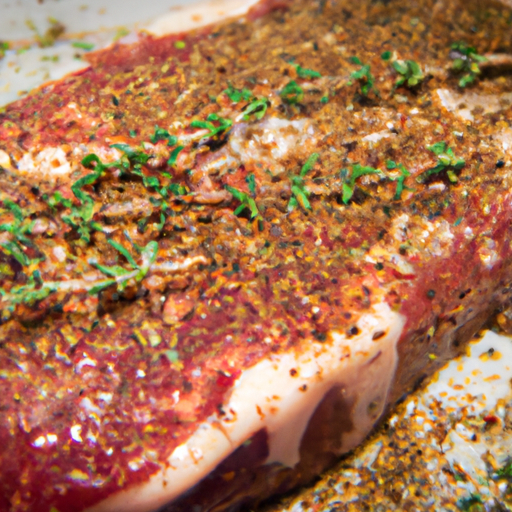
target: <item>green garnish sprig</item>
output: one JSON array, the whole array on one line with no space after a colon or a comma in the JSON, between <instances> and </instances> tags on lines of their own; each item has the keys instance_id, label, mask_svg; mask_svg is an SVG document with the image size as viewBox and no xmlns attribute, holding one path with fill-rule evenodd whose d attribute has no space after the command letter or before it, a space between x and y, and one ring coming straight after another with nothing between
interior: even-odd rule
<instances>
[{"instance_id":1,"label":"green garnish sprig","mask_svg":"<svg viewBox=\"0 0 512 512\"><path fill-rule=\"evenodd\" d=\"M233 103L238 103L241 101L248 101L252 99L253 95L251 91L246 88L239 90L235 88L230 84L229 84L228 88L223 91L229 98Z\"/></svg>"},{"instance_id":2,"label":"green garnish sprig","mask_svg":"<svg viewBox=\"0 0 512 512\"><path fill-rule=\"evenodd\" d=\"M368 166L362 166L358 163L351 165L351 170L346 169L342 169L341 173L343 181L342 188L342 200L344 204L348 204L354 195L356 182L361 177L367 175L381 175L384 173L379 169Z\"/></svg>"},{"instance_id":3,"label":"green garnish sprig","mask_svg":"<svg viewBox=\"0 0 512 512\"><path fill-rule=\"evenodd\" d=\"M313 168L319 157L319 153L313 153L308 159L302 167L299 175L292 176L290 177L291 183L291 190L292 196L289 201L288 206L288 211L291 211L299 205L305 209L311 210L311 205L309 199L310 193L306 186L304 178L309 171Z\"/></svg>"},{"instance_id":4,"label":"green garnish sprig","mask_svg":"<svg viewBox=\"0 0 512 512\"><path fill-rule=\"evenodd\" d=\"M298 85L296 81L292 80L293 81L288 82L286 86L281 90L280 95L284 102L290 105L298 104L303 100L304 96L304 92L302 88Z\"/></svg>"},{"instance_id":5,"label":"green garnish sprig","mask_svg":"<svg viewBox=\"0 0 512 512\"><path fill-rule=\"evenodd\" d=\"M320 72L310 69L301 67L299 64L294 64L297 74L300 78L307 79L312 79L321 78L322 76Z\"/></svg>"},{"instance_id":6,"label":"green garnish sprig","mask_svg":"<svg viewBox=\"0 0 512 512\"><path fill-rule=\"evenodd\" d=\"M136 283L140 283L145 277L156 260L159 244L155 241L150 241L145 247L140 247L135 244L132 245L140 255L140 263L137 263L129 251L123 246L113 240L109 239L109 244L125 257L132 269L128 269L119 265L109 266L102 265L91 259L89 263L106 275L107 279L99 279L89 282L82 279L75 279L63 281L52 281L44 282L34 273L24 285L12 287L9 292L1 291L0 302L14 306L21 303L32 305L46 298L50 295L57 292L86 292L93 296L111 286L116 285L119 291L123 291L132 279Z\"/></svg>"},{"instance_id":7,"label":"green garnish sprig","mask_svg":"<svg viewBox=\"0 0 512 512\"><path fill-rule=\"evenodd\" d=\"M4 57L6 52L10 47L9 43L4 41L0 41L0 59Z\"/></svg>"},{"instance_id":8,"label":"green garnish sprig","mask_svg":"<svg viewBox=\"0 0 512 512\"><path fill-rule=\"evenodd\" d=\"M35 222L25 218L23 211L16 203L9 199L3 199L3 208L11 213L14 216L12 222L0 224L0 232L8 232L11 236L11 240L0 243L0 247L5 254L12 256L23 266L27 266L40 260L30 259L25 252L25 248L34 246L26 234L31 232Z\"/></svg>"},{"instance_id":9,"label":"green garnish sprig","mask_svg":"<svg viewBox=\"0 0 512 512\"><path fill-rule=\"evenodd\" d=\"M196 120L192 121L190 127L195 128L205 129L209 131L201 136L201 140L207 138L212 138L228 130L233 124L233 120L220 117L217 113L212 113L208 115L208 116L206 121Z\"/></svg>"},{"instance_id":10,"label":"green garnish sprig","mask_svg":"<svg viewBox=\"0 0 512 512\"><path fill-rule=\"evenodd\" d=\"M376 96L379 96L379 92L375 86L375 78L371 72L371 68L369 64L363 64L361 60L356 56L355 56L350 59L352 63L356 64L361 66L359 70L352 72L350 76L351 79L348 83L349 86L352 85L354 80L358 81L360 86L360 92L363 97L367 97L372 90Z\"/></svg>"},{"instance_id":11,"label":"green garnish sprig","mask_svg":"<svg viewBox=\"0 0 512 512\"><path fill-rule=\"evenodd\" d=\"M418 63L412 60L394 60L392 65L396 72L400 75L395 82L394 87L395 89L402 86L405 86L409 88L413 88L419 85L424 80L424 76L420 66Z\"/></svg>"},{"instance_id":12,"label":"green garnish sprig","mask_svg":"<svg viewBox=\"0 0 512 512\"><path fill-rule=\"evenodd\" d=\"M244 121L249 121L252 115L257 120L261 120L265 115L267 110L270 105L269 99L263 98L257 99L255 97L247 106L243 111L243 117Z\"/></svg>"},{"instance_id":13,"label":"green garnish sprig","mask_svg":"<svg viewBox=\"0 0 512 512\"><path fill-rule=\"evenodd\" d=\"M87 51L90 51L94 49L95 45L96 44L84 41L75 41L73 42L72 43L72 47L80 49Z\"/></svg>"},{"instance_id":14,"label":"green garnish sprig","mask_svg":"<svg viewBox=\"0 0 512 512\"><path fill-rule=\"evenodd\" d=\"M481 73L480 66L481 63L487 61L486 57L479 55L474 47L468 45L464 42L457 42L452 44L450 54L454 60L453 61L451 69L458 74L463 74L458 83L461 88L464 88L474 82Z\"/></svg>"},{"instance_id":15,"label":"green garnish sprig","mask_svg":"<svg viewBox=\"0 0 512 512\"><path fill-rule=\"evenodd\" d=\"M228 88L223 91L230 99L234 103L239 103L242 101L249 103L242 109L243 113L235 120L239 121L241 119L248 122L252 116L257 120L261 120L265 115L267 110L270 105L270 101L266 98L258 98L253 95L251 91L245 88L239 91L230 84Z\"/></svg>"},{"instance_id":16,"label":"green garnish sprig","mask_svg":"<svg viewBox=\"0 0 512 512\"><path fill-rule=\"evenodd\" d=\"M176 136L172 135L166 130L155 125L155 131L150 137L151 143L155 144L162 140L166 140L169 147L175 146L179 142Z\"/></svg>"},{"instance_id":17,"label":"green garnish sprig","mask_svg":"<svg viewBox=\"0 0 512 512\"><path fill-rule=\"evenodd\" d=\"M144 247L140 247L135 244L132 244L141 256L141 264L137 263L129 251L121 244L109 238L108 243L122 255L130 265L131 269L127 269L119 265L109 266L102 265L93 260L89 262L103 273L113 279L103 281L97 284L89 290L89 293L95 294L116 283L118 290L123 291L130 280L134 279L136 283L141 282L147 274L152 264L155 262L158 250L158 243L155 241L151 241Z\"/></svg>"},{"instance_id":18,"label":"green garnish sprig","mask_svg":"<svg viewBox=\"0 0 512 512\"><path fill-rule=\"evenodd\" d=\"M95 202L92 196L84 190L84 187L94 185L105 173L110 168L114 168L120 165L119 160L108 164L103 164L96 154L89 154L82 160L82 164L85 168L95 171L84 176L75 182L71 187L72 192L80 204L77 206L69 200L64 198L57 192L49 202L50 206L54 207L59 204L71 209L71 213L67 215L62 215L62 220L78 232L81 239L88 243L90 240L91 229L94 229L92 222L94 215L94 208Z\"/></svg>"},{"instance_id":19,"label":"green garnish sprig","mask_svg":"<svg viewBox=\"0 0 512 512\"><path fill-rule=\"evenodd\" d=\"M238 216L245 210L248 209L250 213L251 220L257 218L261 219L261 215L255 200L254 197L233 187L226 185L226 190L231 193L234 198L240 202L240 205L235 209L234 214Z\"/></svg>"},{"instance_id":20,"label":"green garnish sprig","mask_svg":"<svg viewBox=\"0 0 512 512\"><path fill-rule=\"evenodd\" d=\"M419 183L425 183L430 176L444 172L445 172L450 182L455 183L459 180L455 172L463 168L465 164L465 160L456 156L451 148L449 148L446 142L442 141L426 147L427 149L433 152L438 158L437 163L434 167L427 170L420 174L415 180Z\"/></svg>"},{"instance_id":21,"label":"green garnish sprig","mask_svg":"<svg viewBox=\"0 0 512 512\"><path fill-rule=\"evenodd\" d=\"M388 170L399 170L401 174L399 177L389 177L390 181L395 181L397 184L395 193L394 200L400 200L403 192L405 188L405 181L407 177L411 176L411 173L407 170L403 164L395 162L391 160L386 160L386 166Z\"/></svg>"}]
</instances>

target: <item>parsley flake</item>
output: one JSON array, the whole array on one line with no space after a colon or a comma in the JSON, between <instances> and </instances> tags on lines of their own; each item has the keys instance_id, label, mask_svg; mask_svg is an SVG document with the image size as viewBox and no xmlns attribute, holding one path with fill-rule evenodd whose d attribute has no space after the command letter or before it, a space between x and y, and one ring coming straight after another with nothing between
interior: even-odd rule
<instances>
[{"instance_id":1,"label":"parsley flake","mask_svg":"<svg viewBox=\"0 0 512 512\"><path fill-rule=\"evenodd\" d=\"M401 172L401 176L395 178L390 176L391 181L396 181L397 184L395 193L394 200L400 200L402 193L405 188L404 183L407 177L411 175L409 171L408 171L403 164L398 164L391 160L386 160L386 166L388 170L393 170L397 169Z\"/></svg>"},{"instance_id":2,"label":"parsley flake","mask_svg":"<svg viewBox=\"0 0 512 512\"><path fill-rule=\"evenodd\" d=\"M410 88L412 88L420 84L424 80L424 76L420 66L418 63L412 60L397 60L392 63L393 67L398 74L401 75L395 82L394 88L400 87L404 85Z\"/></svg>"},{"instance_id":3,"label":"parsley flake","mask_svg":"<svg viewBox=\"0 0 512 512\"><path fill-rule=\"evenodd\" d=\"M463 42L457 42L452 44L450 54L453 58L452 69L455 73L463 74L458 83L458 84L462 89L473 83L481 72L480 67L480 63L487 61L486 57L479 55L474 47L470 46Z\"/></svg>"},{"instance_id":4,"label":"parsley flake","mask_svg":"<svg viewBox=\"0 0 512 512\"><path fill-rule=\"evenodd\" d=\"M380 95L378 91L375 87L375 79L373 75L369 64L363 64L361 60L355 56L351 58L352 63L356 64L361 66L359 70L352 72L350 76L351 80L347 83L352 86L353 80L357 80L360 85L360 92L362 96L367 97L372 90L376 96Z\"/></svg>"},{"instance_id":5,"label":"parsley flake","mask_svg":"<svg viewBox=\"0 0 512 512\"><path fill-rule=\"evenodd\" d=\"M246 193L239 190L233 187L226 185L226 190L232 194L234 198L240 202L241 204L235 209L234 214L238 216L241 213L247 208L250 211L251 217L249 218L254 219L261 216L254 198Z\"/></svg>"},{"instance_id":6,"label":"parsley flake","mask_svg":"<svg viewBox=\"0 0 512 512\"><path fill-rule=\"evenodd\" d=\"M311 69L303 68L299 65L295 63L296 72L297 70L297 75L301 78L307 79L308 78L320 78L322 77L321 73Z\"/></svg>"},{"instance_id":7,"label":"parsley flake","mask_svg":"<svg viewBox=\"0 0 512 512\"><path fill-rule=\"evenodd\" d=\"M233 125L233 121L230 119L222 118L217 114L213 113L208 116L206 121L196 120L192 121L190 126L193 128L198 128L210 130L206 134L201 137L202 139L206 138L213 137L229 129ZM217 122L217 125L213 124Z\"/></svg>"},{"instance_id":8,"label":"parsley flake","mask_svg":"<svg viewBox=\"0 0 512 512\"><path fill-rule=\"evenodd\" d=\"M230 84L227 89L223 91L229 98L232 102L237 103L243 100L248 102L253 96L251 91L245 88L239 91Z\"/></svg>"},{"instance_id":9,"label":"parsley flake","mask_svg":"<svg viewBox=\"0 0 512 512\"><path fill-rule=\"evenodd\" d=\"M304 96L304 91L296 82L292 80L284 87L280 93L280 95L285 103L290 104L297 104L301 102Z\"/></svg>"},{"instance_id":10,"label":"parsley flake","mask_svg":"<svg viewBox=\"0 0 512 512\"><path fill-rule=\"evenodd\" d=\"M381 170L368 166L362 166L358 163L353 165L350 174L347 169L343 169L342 172L345 176L345 180L342 186L342 200L344 204L348 204L352 198L355 190L355 184L357 179L365 175L382 174Z\"/></svg>"},{"instance_id":11,"label":"parsley flake","mask_svg":"<svg viewBox=\"0 0 512 512\"><path fill-rule=\"evenodd\" d=\"M451 183L456 183L458 180L457 176L455 172L463 168L465 164L465 160L456 156L451 148L449 148L446 142L442 141L426 147L427 149L433 152L438 158L437 164L434 167L427 170L420 174L416 179L418 183L425 183L430 176L446 171L447 176Z\"/></svg>"}]
</instances>

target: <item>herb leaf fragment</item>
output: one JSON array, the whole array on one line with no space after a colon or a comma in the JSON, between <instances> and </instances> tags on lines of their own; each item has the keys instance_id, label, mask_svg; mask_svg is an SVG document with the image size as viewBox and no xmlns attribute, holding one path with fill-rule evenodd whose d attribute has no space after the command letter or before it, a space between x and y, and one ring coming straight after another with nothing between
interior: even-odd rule
<instances>
[{"instance_id":1,"label":"herb leaf fragment","mask_svg":"<svg viewBox=\"0 0 512 512\"><path fill-rule=\"evenodd\" d=\"M291 176L291 188L292 196L289 201L288 206L288 210L291 211L298 205L305 209L311 210L311 205L309 199L310 192L307 189L305 185L304 178L309 171L313 168L319 157L319 153L313 153L307 160L301 169L299 175Z\"/></svg>"},{"instance_id":2,"label":"herb leaf fragment","mask_svg":"<svg viewBox=\"0 0 512 512\"><path fill-rule=\"evenodd\" d=\"M302 88L298 85L296 81L292 80L281 90L280 95L285 103L292 105L297 104L301 102L304 96L304 92Z\"/></svg>"},{"instance_id":3,"label":"herb leaf fragment","mask_svg":"<svg viewBox=\"0 0 512 512\"><path fill-rule=\"evenodd\" d=\"M151 143L155 144L160 141L165 140L169 141L167 145L171 147L177 144L178 140L176 136L172 135L166 130L155 125L155 131L150 137Z\"/></svg>"},{"instance_id":4,"label":"herb leaf fragment","mask_svg":"<svg viewBox=\"0 0 512 512\"><path fill-rule=\"evenodd\" d=\"M457 506L461 511L466 512L483 512L486 510L484 504L480 495L475 493L471 493L469 497L465 498L462 498L457 501Z\"/></svg>"},{"instance_id":5,"label":"herb leaf fragment","mask_svg":"<svg viewBox=\"0 0 512 512\"><path fill-rule=\"evenodd\" d=\"M107 242L126 258L133 270L129 270L119 265L109 266L101 265L93 260L89 262L107 276L114 278L110 280L105 280L98 283L89 290L89 294L95 294L116 283L118 288L121 292L125 288L129 280L133 279L138 283L145 277L151 266L155 262L159 244L155 241L151 241L143 248L134 247L140 251L141 255L141 263L137 264L129 251L119 243L109 238Z\"/></svg>"},{"instance_id":6,"label":"herb leaf fragment","mask_svg":"<svg viewBox=\"0 0 512 512\"><path fill-rule=\"evenodd\" d=\"M261 120L264 116L270 104L269 100L265 98L258 99L254 99L249 104L244 110L244 114L243 119L247 122L251 116L254 116L257 120Z\"/></svg>"},{"instance_id":7,"label":"herb leaf fragment","mask_svg":"<svg viewBox=\"0 0 512 512\"><path fill-rule=\"evenodd\" d=\"M241 203L235 210L234 214L238 216L241 213L247 208L250 212L250 218L254 219L261 216L254 198L248 194L226 184L226 190L231 193L233 197Z\"/></svg>"},{"instance_id":8,"label":"herb leaf fragment","mask_svg":"<svg viewBox=\"0 0 512 512\"><path fill-rule=\"evenodd\" d=\"M26 234L31 233L34 223L27 217L26 219L24 213L17 203L9 199L3 199L3 209L9 211L13 217L14 221L0 224L0 232L6 232L10 234L12 239L8 241L4 241L0 243L1 250L6 254L13 257L23 266L28 266L32 263L39 261L38 259L30 259L25 252L25 248L34 246Z\"/></svg>"},{"instance_id":9,"label":"herb leaf fragment","mask_svg":"<svg viewBox=\"0 0 512 512\"><path fill-rule=\"evenodd\" d=\"M296 71L298 76L301 78L305 79L312 78L321 78L322 76L320 72L310 69L301 67L300 65L296 64L295 65Z\"/></svg>"},{"instance_id":10,"label":"herb leaf fragment","mask_svg":"<svg viewBox=\"0 0 512 512\"><path fill-rule=\"evenodd\" d=\"M359 163L353 164L350 173L347 168L342 170L342 175L346 175L342 187L342 200L344 204L348 204L352 198L355 190L355 186L356 180L365 175L383 174L381 170L368 166L362 166Z\"/></svg>"},{"instance_id":11,"label":"herb leaf fragment","mask_svg":"<svg viewBox=\"0 0 512 512\"><path fill-rule=\"evenodd\" d=\"M393 67L398 74L401 75L396 81L394 87L396 88L400 87L404 85L410 88L412 88L420 84L424 80L424 76L420 66L418 63L412 60L395 60L392 64Z\"/></svg>"},{"instance_id":12,"label":"herb leaf fragment","mask_svg":"<svg viewBox=\"0 0 512 512\"><path fill-rule=\"evenodd\" d=\"M480 67L480 63L487 61L487 58L478 54L475 48L466 44L465 42L459 41L451 45L451 49L450 56L452 57L453 61L451 69L455 72L463 75L458 82L459 87L464 88L473 83L481 72Z\"/></svg>"},{"instance_id":13,"label":"herb leaf fragment","mask_svg":"<svg viewBox=\"0 0 512 512\"><path fill-rule=\"evenodd\" d=\"M376 96L380 95L378 91L375 87L375 78L371 72L371 68L369 64L363 64L361 60L357 56L351 57L351 62L360 66L361 66L359 70L352 72L350 76L351 80L347 83L352 86L353 80L358 80L360 87L360 92L362 96L367 97L372 90Z\"/></svg>"},{"instance_id":14,"label":"herb leaf fragment","mask_svg":"<svg viewBox=\"0 0 512 512\"><path fill-rule=\"evenodd\" d=\"M193 128L198 128L210 130L200 138L203 138L201 139L213 137L229 129L233 125L233 121L231 119L221 118L218 114L212 113L208 115L208 116L206 121L196 120L192 121L190 126ZM217 122L217 125L213 124Z\"/></svg>"},{"instance_id":15,"label":"herb leaf fragment","mask_svg":"<svg viewBox=\"0 0 512 512\"><path fill-rule=\"evenodd\" d=\"M223 91L229 98L232 102L237 103L243 100L248 102L253 96L252 92L245 88L241 90L236 89L230 84L228 88Z\"/></svg>"},{"instance_id":16,"label":"herb leaf fragment","mask_svg":"<svg viewBox=\"0 0 512 512\"><path fill-rule=\"evenodd\" d=\"M386 160L386 166L388 170L393 170L397 169L401 172L401 176L394 178L390 177L391 181L396 181L397 184L395 193L394 200L400 200L404 189L405 189L404 183L407 177L411 176L411 173L407 170L403 164L398 164L391 160Z\"/></svg>"},{"instance_id":17,"label":"herb leaf fragment","mask_svg":"<svg viewBox=\"0 0 512 512\"><path fill-rule=\"evenodd\" d=\"M419 183L425 183L428 178L433 175L445 171L450 182L455 183L459 180L455 172L463 168L465 164L465 160L456 156L451 148L449 148L446 142L442 141L426 147L427 149L433 152L438 158L437 164L434 167L427 170L420 174L415 180Z\"/></svg>"}]
</instances>

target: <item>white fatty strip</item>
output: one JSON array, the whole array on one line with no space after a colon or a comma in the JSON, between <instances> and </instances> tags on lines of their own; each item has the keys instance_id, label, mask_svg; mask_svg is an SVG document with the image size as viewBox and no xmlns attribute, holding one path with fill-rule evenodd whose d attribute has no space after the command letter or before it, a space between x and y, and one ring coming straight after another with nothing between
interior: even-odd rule
<instances>
[{"instance_id":1,"label":"white fatty strip","mask_svg":"<svg viewBox=\"0 0 512 512\"><path fill-rule=\"evenodd\" d=\"M344 333L332 332L332 341L325 343L308 341L298 350L270 356L243 372L235 383L222 408L230 413L224 416L214 415L200 425L187 442L177 447L169 458L167 467L151 477L148 482L120 492L88 510L88 512L150 512L170 502L195 485L236 449L263 427L267 430L269 441L269 456L266 463L277 462L292 468L299 460L299 451L302 438L311 417L327 392L335 386L344 387L346 401L354 403L351 420L354 430L342 436L342 451L347 452L359 444L368 434L384 410L388 393L393 381L397 363L397 346L405 321L403 317L390 309L386 303L380 303L358 320L359 335L348 338Z\"/></svg>"}]
</instances>

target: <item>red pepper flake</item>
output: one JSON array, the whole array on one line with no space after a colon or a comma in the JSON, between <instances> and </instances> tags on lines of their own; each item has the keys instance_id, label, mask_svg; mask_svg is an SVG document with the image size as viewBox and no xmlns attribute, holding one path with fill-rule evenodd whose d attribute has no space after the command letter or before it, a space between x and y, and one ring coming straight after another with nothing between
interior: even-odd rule
<instances>
[{"instance_id":1,"label":"red pepper flake","mask_svg":"<svg viewBox=\"0 0 512 512\"><path fill-rule=\"evenodd\" d=\"M403 280L412 280L416 278L415 274L404 274L400 272L395 269L392 269L392 274L395 278Z\"/></svg>"},{"instance_id":2,"label":"red pepper flake","mask_svg":"<svg viewBox=\"0 0 512 512\"><path fill-rule=\"evenodd\" d=\"M219 374L216 380L216 384L220 387L230 387L236 379L237 379L241 372L238 370L234 371L227 372L223 371L218 371Z\"/></svg>"},{"instance_id":3,"label":"red pepper flake","mask_svg":"<svg viewBox=\"0 0 512 512\"><path fill-rule=\"evenodd\" d=\"M498 423L499 419L494 415L488 415L483 418L483 420L488 424L494 424Z\"/></svg>"},{"instance_id":4,"label":"red pepper flake","mask_svg":"<svg viewBox=\"0 0 512 512\"><path fill-rule=\"evenodd\" d=\"M320 239L321 237L322 244L330 250L333 250L334 246L334 242L329 238L326 228L323 228L320 234Z\"/></svg>"}]
</instances>

